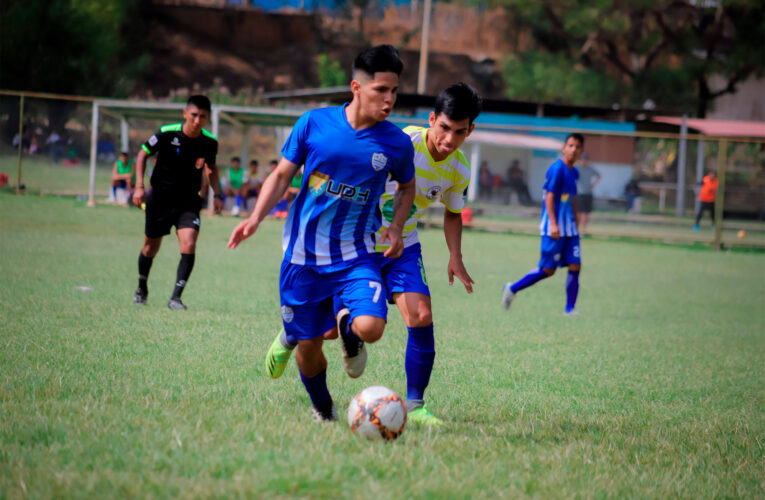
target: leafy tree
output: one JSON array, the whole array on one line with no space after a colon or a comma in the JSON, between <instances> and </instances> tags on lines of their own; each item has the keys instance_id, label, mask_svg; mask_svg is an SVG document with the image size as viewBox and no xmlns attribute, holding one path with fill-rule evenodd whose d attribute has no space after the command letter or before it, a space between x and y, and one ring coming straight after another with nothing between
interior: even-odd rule
<instances>
[{"instance_id":1,"label":"leafy tree","mask_svg":"<svg viewBox=\"0 0 765 500\"><path fill-rule=\"evenodd\" d=\"M651 100L658 106L690 111L695 109L696 116L704 117L714 99L722 95L735 92L737 84L751 76L761 76L765 71L765 4L760 0L540 0L534 3L523 0L495 0L495 4L504 5L518 28L529 30L538 49L561 57L551 60L562 68L575 68L578 63L584 68L611 75L618 80L622 103L635 106ZM711 81L716 74L726 82L718 88L713 88ZM580 98L582 103L599 91L597 86ZM532 67L537 56L520 59ZM581 79L585 74L572 74L573 78ZM511 96L514 91L510 81Z\"/></svg>"},{"instance_id":2,"label":"leafy tree","mask_svg":"<svg viewBox=\"0 0 765 500\"><path fill-rule=\"evenodd\" d=\"M318 55L318 66L317 70L321 87L329 87L345 85L347 81L346 75L339 62L331 59L325 52Z\"/></svg>"},{"instance_id":3,"label":"leafy tree","mask_svg":"<svg viewBox=\"0 0 765 500\"><path fill-rule=\"evenodd\" d=\"M597 104L609 106L620 100L619 89L619 82L612 76L574 62L565 54L532 50L513 57L506 61L502 69L507 87L507 94L516 99L537 101Z\"/></svg>"},{"instance_id":4,"label":"leafy tree","mask_svg":"<svg viewBox=\"0 0 765 500\"><path fill-rule=\"evenodd\" d=\"M2 2L0 18L0 88L70 94L98 95L119 97L128 95L136 78L147 68L150 61L142 49L142 23L140 19L141 0L8 0ZM68 117L69 105L51 100L49 109L51 127L60 128Z\"/></svg>"}]
</instances>

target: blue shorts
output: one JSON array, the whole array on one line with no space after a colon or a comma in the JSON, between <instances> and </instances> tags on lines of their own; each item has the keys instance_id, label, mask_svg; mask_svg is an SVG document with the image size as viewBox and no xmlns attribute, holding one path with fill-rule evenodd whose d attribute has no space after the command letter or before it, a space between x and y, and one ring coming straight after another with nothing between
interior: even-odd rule
<instances>
[{"instance_id":1,"label":"blue shorts","mask_svg":"<svg viewBox=\"0 0 765 500\"><path fill-rule=\"evenodd\" d=\"M296 339L310 339L318 337L336 325L333 297L336 296L350 311L351 320L360 315L369 315L387 320L387 310L378 255L357 258L338 270L336 266L303 266L282 262L280 277L280 299L283 324L287 334Z\"/></svg>"},{"instance_id":2,"label":"blue shorts","mask_svg":"<svg viewBox=\"0 0 765 500\"><path fill-rule=\"evenodd\" d=\"M383 280L385 286L387 301L392 302L392 293L407 292L415 292L430 296L429 288L422 258L421 245L418 243L404 249L401 257L397 258L382 258L382 264L381 264Z\"/></svg>"},{"instance_id":3,"label":"blue shorts","mask_svg":"<svg viewBox=\"0 0 765 500\"><path fill-rule=\"evenodd\" d=\"M571 264L581 264L581 249L579 236L561 237L557 240L545 235L546 236L542 236L541 247L541 257L538 266L540 268L555 269L558 267L565 267Z\"/></svg>"}]
</instances>

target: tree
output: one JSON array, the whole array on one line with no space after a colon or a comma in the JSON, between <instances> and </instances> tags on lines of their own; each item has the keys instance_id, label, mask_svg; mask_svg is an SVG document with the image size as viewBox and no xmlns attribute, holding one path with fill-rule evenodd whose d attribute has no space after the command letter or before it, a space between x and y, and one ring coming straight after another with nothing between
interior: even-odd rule
<instances>
[{"instance_id":1,"label":"tree","mask_svg":"<svg viewBox=\"0 0 765 500\"><path fill-rule=\"evenodd\" d=\"M136 78L149 66L150 58L142 51L142 27L139 0L111 0L107 2L95 0L11 0L2 2L0 57L0 88L19 90L120 97L128 95ZM58 101L50 101L49 116L51 127L60 128L66 120L71 107Z\"/></svg>"},{"instance_id":2,"label":"tree","mask_svg":"<svg viewBox=\"0 0 765 500\"><path fill-rule=\"evenodd\" d=\"M736 91L736 85L750 76L761 76L765 71L765 4L760 0L543 0L532 2L524 0L495 0L505 7L519 28L529 30L539 50L560 56L556 61L562 67L575 68L578 63L583 68L611 75L618 80L622 104L639 107L649 100L659 106L694 113L703 118L712 102L719 96ZM712 76L720 76L725 81L720 87L712 88Z\"/></svg>"}]
</instances>

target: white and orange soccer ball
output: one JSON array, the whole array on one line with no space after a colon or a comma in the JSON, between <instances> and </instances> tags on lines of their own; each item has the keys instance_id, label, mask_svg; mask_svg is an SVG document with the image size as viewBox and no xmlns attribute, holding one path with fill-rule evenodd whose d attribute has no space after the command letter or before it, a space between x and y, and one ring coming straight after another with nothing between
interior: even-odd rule
<instances>
[{"instance_id":1,"label":"white and orange soccer ball","mask_svg":"<svg viewBox=\"0 0 765 500\"><path fill-rule=\"evenodd\" d=\"M394 440L402 434L407 420L406 404L395 391L383 386L371 386L358 393L351 402L348 409L348 423L352 431L357 435L370 440Z\"/></svg>"}]
</instances>

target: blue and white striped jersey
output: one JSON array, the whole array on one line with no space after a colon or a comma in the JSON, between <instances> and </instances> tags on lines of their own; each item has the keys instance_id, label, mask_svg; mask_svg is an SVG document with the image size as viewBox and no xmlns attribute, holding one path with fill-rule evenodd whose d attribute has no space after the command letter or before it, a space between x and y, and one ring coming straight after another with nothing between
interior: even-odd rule
<instances>
[{"instance_id":1,"label":"blue and white striped jersey","mask_svg":"<svg viewBox=\"0 0 765 500\"><path fill-rule=\"evenodd\" d=\"M375 252L375 234L381 223L379 201L389 175L394 180L405 183L414 178L413 147L409 136L387 120L361 130L354 130L347 120L345 113L346 106L317 109L302 115L296 123L282 151L284 157L293 163L305 165L302 186L290 209L283 231L284 259L292 264L323 266L347 265L352 259Z\"/></svg>"},{"instance_id":2,"label":"blue and white striped jersey","mask_svg":"<svg viewBox=\"0 0 765 500\"><path fill-rule=\"evenodd\" d=\"M555 216L561 237L575 236L579 235L576 224L573 208L574 198L577 194L577 188L578 170L573 167L569 167L559 158L547 170L545 183L543 187L545 194L549 192L554 194L554 206ZM550 236L549 217L545 201L543 205L540 226L540 235Z\"/></svg>"}]
</instances>

